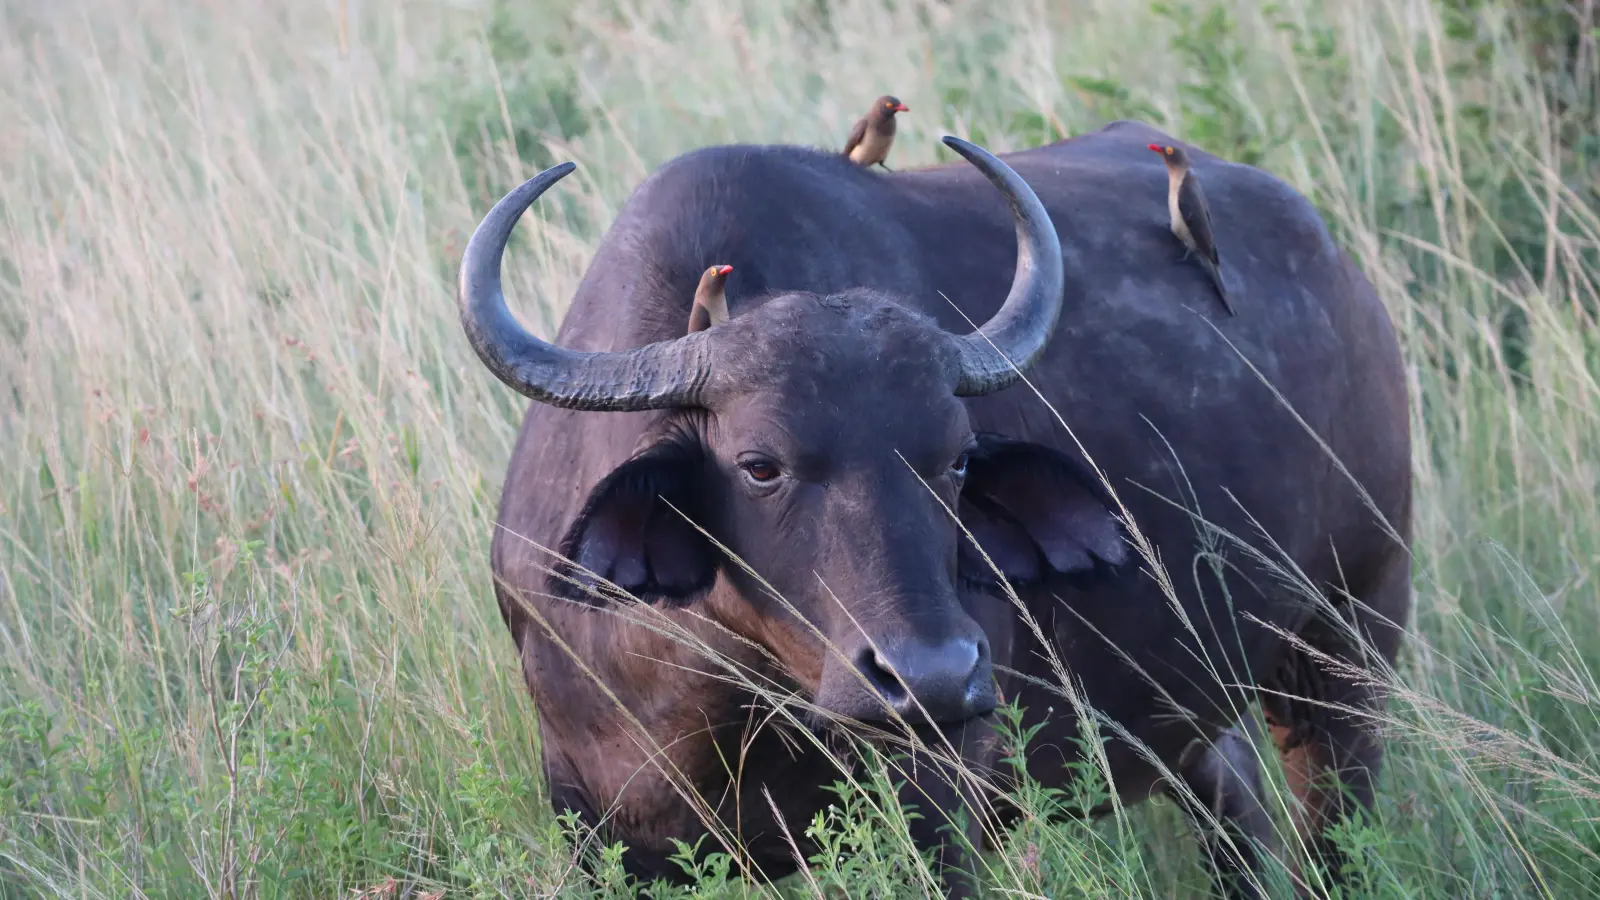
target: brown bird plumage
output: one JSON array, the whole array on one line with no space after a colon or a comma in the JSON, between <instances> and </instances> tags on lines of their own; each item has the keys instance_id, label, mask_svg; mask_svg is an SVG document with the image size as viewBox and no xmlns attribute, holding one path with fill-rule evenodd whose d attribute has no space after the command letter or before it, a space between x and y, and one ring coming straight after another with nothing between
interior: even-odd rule
<instances>
[{"instance_id":1,"label":"brown bird plumage","mask_svg":"<svg viewBox=\"0 0 1600 900\"><path fill-rule=\"evenodd\" d=\"M727 275L733 271L732 265L713 265L704 272L695 293L689 321L688 331L692 333L705 330L728 319L729 315L725 294L725 283Z\"/></svg>"},{"instance_id":2,"label":"brown bird plumage","mask_svg":"<svg viewBox=\"0 0 1600 900\"><path fill-rule=\"evenodd\" d=\"M896 128L896 114L910 109L893 96L885 95L878 98L866 115L855 123L844 148L842 154L858 165L867 166L878 165L888 169L884 164L893 142Z\"/></svg>"},{"instance_id":3,"label":"brown bird plumage","mask_svg":"<svg viewBox=\"0 0 1600 900\"><path fill-rule=\"evenodd\" d=\"M1222 303L1229 315L1236 315L1225 286L1221 272L1219 255L1216 247L1207 204L1197 177L1191 167L1185 151L1180 147L1149 144L1149 149L1162 155L1168 173L1169 187L1168 201L1171 231L1200 261L1211 279Z\"/></svg>"}]
</instances>

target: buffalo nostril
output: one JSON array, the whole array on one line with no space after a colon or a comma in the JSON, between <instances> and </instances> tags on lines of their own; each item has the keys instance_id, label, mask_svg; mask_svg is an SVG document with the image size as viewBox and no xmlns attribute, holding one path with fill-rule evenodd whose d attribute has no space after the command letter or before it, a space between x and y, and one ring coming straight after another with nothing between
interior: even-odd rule
<instances>
[{"instance_id":1,"label":"buffalo nostril","mask_svg":"<svg viewBox=\"0 0 1600 900\"><path fill-rule=\"evenodd\" d=\"M869 647L863 650L857 662L857 667L872 688L878 692L897 709L904 707L909 699L909 693L900 678L896 676L892 666L886 663L876 649Z\"/></svg>"},{"instance_id":2,"label":"buffalo nostril","mask_svg":"<svg viewBox=\"0 0 1600 900\"><path fill-rule=\"evenodd\" d=\"M908 644L878 649L864 648L857 658L857 669L870 687L896 712L903 715L914 713L920 708L935 720L944 721L960 719L987 712L992 708L991 693L988 689L987 642L981 639L954 639L935 645Z\"/></svg>"}]
</instances>

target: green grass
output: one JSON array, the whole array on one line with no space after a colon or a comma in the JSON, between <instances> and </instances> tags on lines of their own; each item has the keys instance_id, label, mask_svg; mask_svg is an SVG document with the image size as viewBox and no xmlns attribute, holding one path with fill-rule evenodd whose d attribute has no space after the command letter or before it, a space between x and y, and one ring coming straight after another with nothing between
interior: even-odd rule
<instances>
[{"instance_id":1,"label":"green grass","mask_svg":"<svg viewBox=\"0 0 1600 900\"><path fill-rule=\"evenodd\" d=\"M894 151L899 167L949 158L936 138L951 132L1006 151L1135 116L1287 179L1313 199L1380 290L1403 336L1413 391L1417 482L1415 636L1400 665L1378 815L1345 835L1358 860L1346 897L1571 897L1600 894L1600 299L1596 39L1552 4L1522 4L1527 20L1492 2L1286 0L1278 3L1056 3L644 0L491 2L291 0L274 4L7 0L0 44L0 769L0 897L389 896L629 896L614 856L552 817L538 767L536 722L490 592L487 552L493 506L522 403L481 369L460 333L450 286L466 235L497 196L551 160L581 163L518 235L507 285L527 322L548 336L615 209L649 170L679 152L719 141L837 144L870 98L891 91L911 105ZM1186 896L1203 883L1196 852L1170 804L1155 802L1095 823L1025 824L992 868L1010 896ZM921 897L928 881L873 766L816 831L829 851L782 891ZM697 890L657 896L741 897L765 890L726 878L726 858L711 858ZM1073 807L1104 790L1091 766L1074 797L1023 789L1028 808ZM574 867L574 846L602 853L594 879Z\"/></svg>"}]
</instances>

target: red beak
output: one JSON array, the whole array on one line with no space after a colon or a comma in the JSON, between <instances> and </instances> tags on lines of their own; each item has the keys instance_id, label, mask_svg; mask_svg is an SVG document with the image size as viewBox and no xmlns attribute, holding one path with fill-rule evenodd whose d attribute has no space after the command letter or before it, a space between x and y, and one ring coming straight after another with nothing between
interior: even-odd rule
<instances>
[{"instance_id":1,"label":"red beak","mask_svg":"<svg viewBox=\"0 0 1600 900\"><path fill-rule=\"evenodd\" d=\"M716 274L720 276L725 276L733 271L733 267L730 265L724 265L719 267Z\"/></svg>"},{"instance_id":2,"label":"red beak","mask_svg":"<svg viewBox=\"0 0 1600 900\"><path fill-rule=\"evenodd\" d=\"M1148 144L1147 146L1149 150L1154 151L1159 153L1162 152L1162 148L1155 144Z\"/></svg>"},{"instance_id":3,"label":"red beak","mask_svg":"<svg viewBox=\"0 0 1600 900\"><path fill-rule=\"evenodd\" d=\"M909 107L901 102L895 109L896 112L905 112L909 111Z\"/></svg>"}]
</instances>

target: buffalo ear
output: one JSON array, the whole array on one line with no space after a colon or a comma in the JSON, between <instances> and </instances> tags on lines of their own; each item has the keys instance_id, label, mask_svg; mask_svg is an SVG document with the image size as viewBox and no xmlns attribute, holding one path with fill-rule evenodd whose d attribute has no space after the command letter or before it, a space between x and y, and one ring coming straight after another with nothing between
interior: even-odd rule
<instances>
[{"instance_id":1,"label":"buffalo ear","mask_svg":"<svg viewBox=\"0 0 1600 900\"><path fill-rule=\"evenodd\" d=\"M563 561L549 581L553 594L592 603L621 599L611 585L641 600L680 605L712 585L717 571L717 558L712 544L694 525L705 526L699 481L705 466L698 451L672 444L654 446L615 469L595 487L558 548Z\"/></svg>"},{"instance_id":2,"label":"buffalo ear","mask_svg":"<svg viewBox=\"0 0 1600 900\"><path fill-rule=\"evenodd\" d=\"M995 567L1015 586L1062 575L1081 584L1126 562L1129 555L1124 530L1112 512L1106 494L1094 473L1076 459L1046 446L980 434L961 496L959 511L961 521L993 563L993 568L964 535L961 539L960 571L966 580L993 585Z\"/></svg>"}]
</instances>

